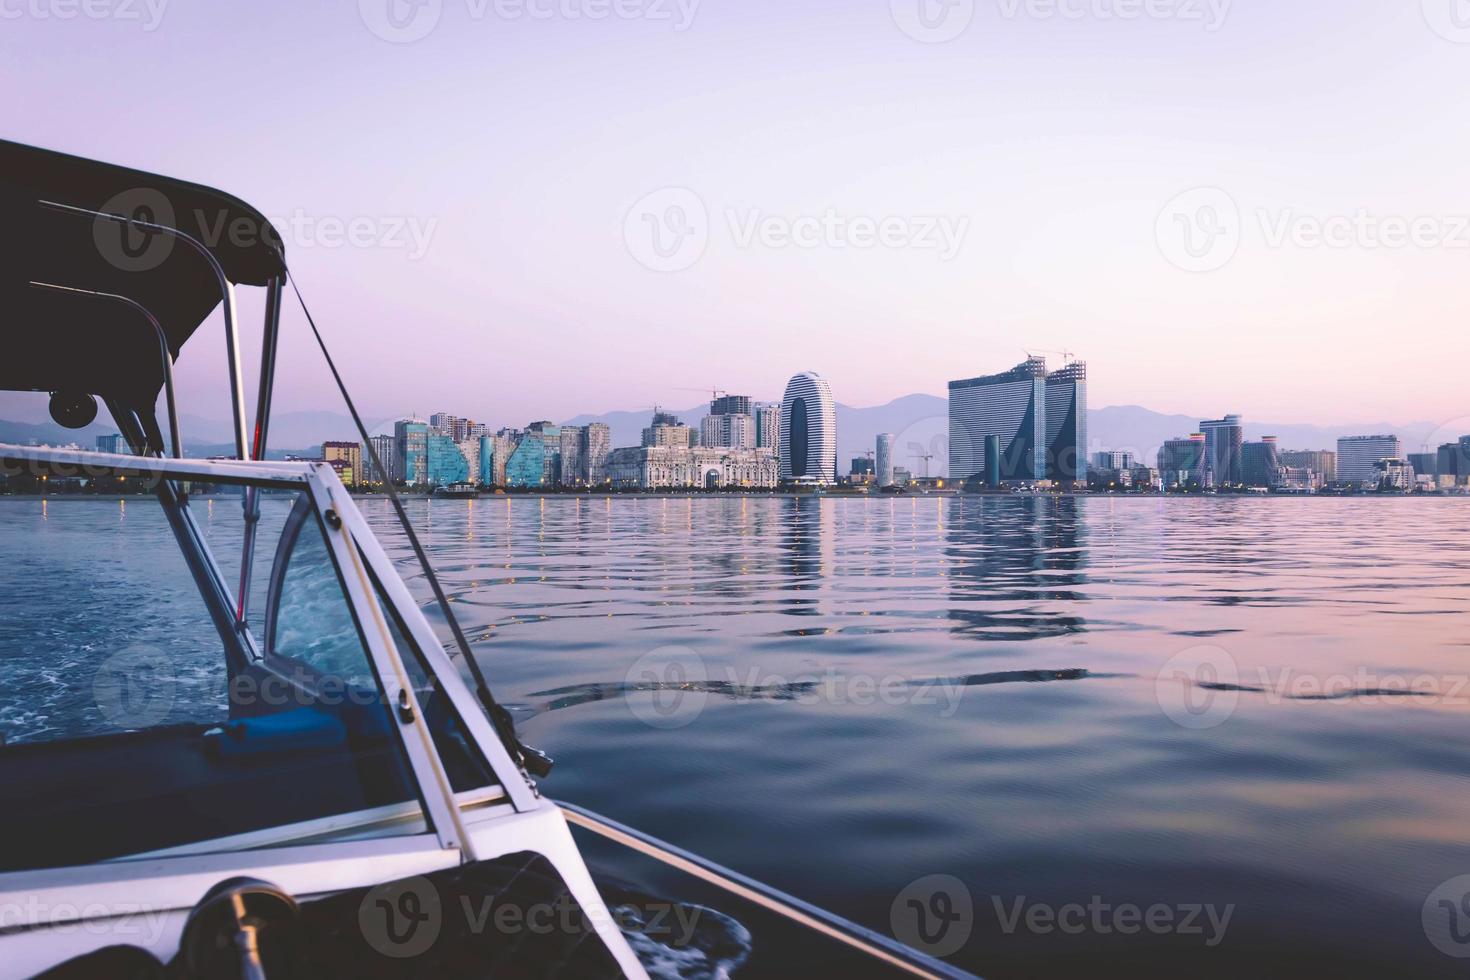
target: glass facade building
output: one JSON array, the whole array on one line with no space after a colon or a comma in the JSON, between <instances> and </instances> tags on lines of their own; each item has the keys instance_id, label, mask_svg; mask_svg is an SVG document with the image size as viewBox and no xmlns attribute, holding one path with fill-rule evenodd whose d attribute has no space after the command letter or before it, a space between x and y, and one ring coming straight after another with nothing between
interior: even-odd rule
<instances>
[{"instance_id":1,"label":"glass facade building","mask_svg":"<svg viewBox=\"0 0 1470 980\"><path fill-rule=\"evenodd\" d=\"M1261 441L1244 443L1242 449L1242 481L1246 486L1272 488L1279 486L1282 482L1281 464L1277 441L1274 437L1265 437Z\"/></svg>"},{"instance_id":2,"label":"glass facade building","mask_svg":"<svg viewBox=\"0 0 1470 980\"><path fill-rule=\"evenodd\" d=\"M1046 444L1047 448L1046 471L1047 478L1056 481L1085 483L1087 479L1087 400L1086 363L1077 362L1049 374L1046 379Z\"/></svg>"},{"instance_id":3,"label":"glass facade building","mask_svg":"<svg viewBox=\"0 0 1470 980\"><path fill-rule=\"evenodd\" d=\"M1237 415L1228 415L1221 419L1201 421L1200 428L1206 443L1204 485L1211 487L1238 486L1244 482L1242 453L1244 441L1241 417Z\"/></svg>"},{"instance_id":4,"label":"glass facade building","mask_svg":"<svg viewBox=\"0 0 1470 980\"><path fill-rule=\"evenodd\" d=\"M396 469L398 478L403 482L410 485L426 483L428 479L427 448L429 425L424 421L407 419L395 422L395 454L397 458Z\"/></svg>"},{"instance_id":5,"label":"glass facade building","mask_svg":"<svg viewBox=\"0 0 1470 980\"><path fill-rule=\"evenodd\" d=\"M803 372L791 378L786 389L780 416L779 476L781 480L829 485L837 482L837 440L835 404L828 381L813 372Z\"/></svg>"},{"instance_id":6,"label":"glass facade building","mask_svg":"<svg viewBox=\"0 0 1470 980\"><path fill-rule=\"evenodd\" d=\"M876 453L876 471L877 482L880 487L892 486L894 482L894 463L893 456L895 437L890 433L883 433L877 436Z\"/></svg>"},{"instance_id":7,"label":"glass facade building","mask_svg":"<svg viewBox=\"0 0 1470 980\"><path fill-rule=\"evenodd\" d=\"M1158 468L1163 488L1202 488L1205 484L1206 438L1203 434L1196 434L1186 439L1167 440L1159 451Z\"/></svg>"},{"instance_id":8,"label":"glass facade building","mask_svg":"<svg viewBox=\"0 0 1470 980\"><path fill-rule=\"evenodd\" d=\"M1403 459L1402 443L1395 435L1373 435L1342 438L1338 440L1337 461L1337 482L1360 485L1377 483L1381 474L1377 463L1386 459Z\"/></svg>"},{"instance_id":9,"label":"glass facade building","mask_svg":"<svg viewBox=\"0 0 1470 980\"><path fill-rule=\"evenodd\" d=\"M1034 356L1006 373L949 382L949 476L956 480L970 479L985 472L985 440L991 435L999 437L1001 447L1001 479L1005 481L1034 481L1046 478L1048 449L1046 362Z\"/></svg>"},{"instance_id":10,"label":"glass facade building","mask_svg":"<svg viewBox=\"0 0 1470 980\"><path fill-rule=\"evenodd\" d=\"M505 465L505 486L515 488L534 488L549 486L547 471L552 455L541 435L529 431L510 454Z\"/></svg>"},{"instance_id":11,"label":"glass facade building","mask_svg":"<svg viewBox=\"0 0 1470 980\"><path fill-rule=\"evenodd\" d=\"M424 482L437 486L469 482L470 476L469 463L457 442L450 436L431 430L426 436L426 477Z\"/></svg>"}]
</instances>

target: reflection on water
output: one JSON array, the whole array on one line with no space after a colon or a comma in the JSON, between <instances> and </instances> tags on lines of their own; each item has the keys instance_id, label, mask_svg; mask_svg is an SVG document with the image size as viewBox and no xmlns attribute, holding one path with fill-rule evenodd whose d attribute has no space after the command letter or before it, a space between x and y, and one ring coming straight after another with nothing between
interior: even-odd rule
<instances>
[{"instance_id":1,"label":"reflection on water","mask_svg":"<svg viewBox=\"0 0 1470 980\"><path fill-rule=\"evenodd\" d=\"M887 931L893 899L913 881L938 872L959 876L973 893L973 935L954 959L990 977L1091 973L1143 976L1454 975L1459 967L1424 937L1424 899L1449 876L1470 872L1470 685L1455 691L1470 652L1470 508L1455 500L903 499L509 500L417 503L415 512L498 692L521 709L527 737L560 758L547 791L592 806ZM1098 898L1110 904L1236 906L1222 941L1208 948L1196 934L1008 929L1017 901L1061 907ZM647 678L633 668L644 656L667 649L695 662L697 677ZM1181 724L1163 707L1181 695L1167 668L1181 655L1228 672L1189 675ZM687 697L668 728L645 721L673 696ZM375 503L370 517L386 529L389 513Z\"/></svg>"},{"instance_id":2,"label":"reflection on water","mask_svg":"<svg viewBox=\"0 0 1470 980\"><path fill-rule=\"evenodd\" d=\"M409 502L497 696L518 708L526 738L559 758L546 792L590 806L888 933L894 901L915 881L943 873L965 882L975 911L956 961L989 977L1088 974L1143 976L1457 975L1462 965L1425 938L1426 899L1447 879L1470 872L1470 608L1470 507L1457 500L902 498L860 499L496 499ZM1234 907L1217 945L1186 931L1031 928L1012 910L1095 902L1111 906ZM60 500L42 508L0 501L0 544L30 539L43 519L54 550L57 527L98 531L118 510ZM421 596L428 596L384 502L361 504ZM52 593L57 623L74 623L79 609ZM643 669L650 656L681 667L671 675ZM44 605L48 592L27 586L26 603ZM85 591L88 613L108 592Z\"/></svg>"}]
</instances>

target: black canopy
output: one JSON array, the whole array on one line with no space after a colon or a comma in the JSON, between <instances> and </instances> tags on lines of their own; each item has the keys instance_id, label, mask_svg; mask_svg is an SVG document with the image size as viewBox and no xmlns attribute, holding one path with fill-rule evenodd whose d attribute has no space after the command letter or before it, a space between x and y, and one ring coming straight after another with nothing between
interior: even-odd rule
<instances>
[{"instance_id":1,"label":"black canopy","mask_svg":"<svg viewBox=\"0 0 1470 980\"><path fill-rule=\"evenodd\" d=\"M84 212L99 212L175 228L206 246L234 284L264 285L282 273L279 234L259 212L235 197L208 187L0 140L0 236L4 251L0 269L0 389L78 392L114 400L150 419L164 380L157 334L140 311L118 300L35 288L33 282L124 296L147 308L161 323L171 355L175 355L221 301L221 287L212 266L186 241Z\"/></svg>"}]
</instances>

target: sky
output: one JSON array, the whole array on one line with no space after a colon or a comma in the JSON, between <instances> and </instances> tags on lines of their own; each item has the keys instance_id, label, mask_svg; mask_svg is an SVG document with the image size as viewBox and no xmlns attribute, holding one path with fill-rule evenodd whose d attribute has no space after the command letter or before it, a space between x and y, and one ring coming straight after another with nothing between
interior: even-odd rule
<instances>
[{"instance_id":1,"label":"sky","mask_svg":"<svg viewBox=\"0 0 1470 980\"><path fill-rule=\"evenodd\" d=\"M1470 5L1464 0L1338 0L1331 4L1246 0L444 0L221 4L192 0L0 0L0 136L214 185L245 198L281 225L292 267L366 415L451 411L499 426L661 404L687 407L713 388L775 399L798 370L826 375L839 402L862 407L1009 367L1033 352L1088 360L1092 405L1139 404L1162 412L1303 422L1454 420L1470 416L1463 366L1470 351L1470 144L1462 98L1470 86ZM299 315L287 316L278 410L338 409ZM219 418L228 414L217 323L187 347L178 367L183 412ZM242 299L253 329L259 298Z\"/></svg>"}]
</instances>

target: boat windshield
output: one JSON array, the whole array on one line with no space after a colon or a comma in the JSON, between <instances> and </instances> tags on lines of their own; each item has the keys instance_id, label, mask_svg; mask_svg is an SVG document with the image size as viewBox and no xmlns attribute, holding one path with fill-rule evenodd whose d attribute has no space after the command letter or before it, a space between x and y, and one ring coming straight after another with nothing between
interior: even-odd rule
<instances>
[{"instance_id":1,"label":"boat windshield","mask_svg":"<svg viewBox=\"0 0 1470 980\"><path fill-rule=\"evenodd\" d=\"M162 852L223 850L287 844L347 826L403 833L426 832L429 823L348 591L307 490L261 490L245 622L236 622L245 510L243 487L194 483L176 503L123 477L96 476L62 487L48 482L0 497L0 870L62 866ZM395 636L455 792L493 785L493 777L395 622ZM197 540L207 565L191 559L186 540Z\"/></svg>"}]
</instances>

